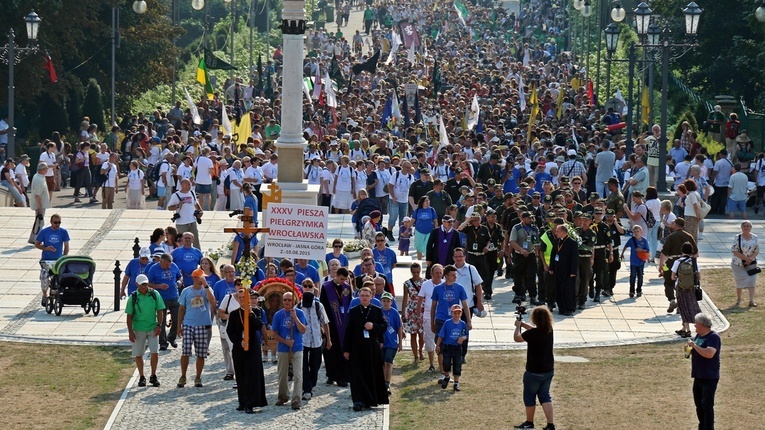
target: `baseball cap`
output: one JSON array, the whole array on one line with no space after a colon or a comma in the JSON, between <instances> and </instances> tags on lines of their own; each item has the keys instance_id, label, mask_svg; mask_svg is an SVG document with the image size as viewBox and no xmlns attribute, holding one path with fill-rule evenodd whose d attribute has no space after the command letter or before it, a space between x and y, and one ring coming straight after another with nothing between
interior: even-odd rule
<instances>
[{"instance_id":1,"label":"baseball cap","mask_svg":"<svg viewBox=\"0 0 765 430\"><path fill-rule=\"evenodd\" d=\"M147 284L150 282L149 281L148 277L144 274L139 274L136 278L136 284L139 285Z\"/></svg>"},{"instance_id":2,"label":"baseball cap","mask_svg":"<svg viewBox=\"0 0 765 430\"><path fill-rule=\"evenodd\" d=\"M449 215L444 215L442 218L442 222L454 221L453 220L453 218Z\"/></svg>"},{"instance_id":3,"label":"baseball cap","mask_svg":"<svg viewBox=\"0 0 765 430\"><path fill-rule=\"evenodd\" d=\"M142 247L139 252L139 258L147 258L151 257L151 251L149 247Z\"/></svg>"},{"instance_id":4,"label":"baseball cap","mask_svg":"<svg viewBox=\"0 0 765 430\"><path fill-rule=\"evenodd\" d=\"M381 296L381 300L393 300L393 296L392 294L388 292L384 292Z\"/></svg>"},{"instance_id":5,"label":"baseball cap","mask_svg":"<svg viewBox=\"0 0 765 430\"><path fill-rule=\"evenodd\" d=\"M577 155L577 151L573 149L569 149L567 152L568 155L571 156L575 156Z\"/></svg>"},{"instance_id":6,"label":"baseball cap","mask_svg":"<svg viewBox=\"0 0 765 430\"><path fill-rule=\"evenodd\" d=\"M200 277L204 278L205 276L205 272L200 268L198 268L193 271L191 275L193 279L194 278L198 278Z\"/></svg>"},{"instance_id":7,"label":"baseball cap","mask_svg":"<svg viewBox=\"0 0 765 430\"><path fill-rule=\"evenodd\" d=\"M451 306L451 311L453 311L457 310L462 311L462 306L459 304L455 304Z\"/></svg>"}]
</instances>

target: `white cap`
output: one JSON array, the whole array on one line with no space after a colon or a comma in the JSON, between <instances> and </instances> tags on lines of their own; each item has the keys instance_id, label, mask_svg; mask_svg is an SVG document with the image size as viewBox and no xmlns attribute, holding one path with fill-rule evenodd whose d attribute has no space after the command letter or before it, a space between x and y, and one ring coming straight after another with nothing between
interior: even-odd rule
<instances>
[{"instance_id":1,"label":"white cap","mask_svg":"<svg viewBox=\"0 0 765 430\"><path fill-rule=\"evenodd\" d=\"M144 274L139 274L136 278L136 284L139 285L147 284L150 282L149 281L148 277Z\"/></svg>"},{"instance_id":2,"label":"white cap","mask_svg":"<svg viewBox=\"0 0 765 430\"><path fill-rule=\"evenodd\" d=\"M140 250L139 254L139 258L150 258L152 253L149 247L142 247Z\"/></svg>"},{"instance_id":3,"label":"white cap","mask_svg":"<svg viewBox=\"0 0 765 430\"><path fill-rule=\"evenodd\" d=\"M568 155L571 156L575 156L577 155L577 151L573 149L569 149L567 152Z\"/></svg>"}]
</instances>

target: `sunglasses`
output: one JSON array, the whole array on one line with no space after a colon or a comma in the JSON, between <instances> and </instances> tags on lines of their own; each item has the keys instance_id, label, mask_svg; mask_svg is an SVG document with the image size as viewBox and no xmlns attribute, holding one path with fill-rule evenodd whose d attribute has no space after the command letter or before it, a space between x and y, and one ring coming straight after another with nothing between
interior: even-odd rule
<instances>
[{"instance_id":1,"label":"sunglasses","mask_svg":"<svg viewBox=\"0 0 765 430\"><path fill-rule=\"evenodd\" d=\"M52 221L51 224L58 225L62 224L61 223L61 221Z\"/></svg>"},{"instance_id":2,"label":"sunglasses","mask_svg":"<svg viewBox=\"0 0 765 430\"><path fill-rule=\"evenodd\" d=\"M333 245L333 248L342 248L342 245Z\"/></svg>"},{"instance_id":3,"label":"sunglasses","mask_svg":"<svg viewBox=\"0 0 765 430\"><path fill-rule=\"evenodd\" d=\"M375 240L375 242L385 242L385 240L383 239L379 239Z\"/></svg>"}]
</instances>

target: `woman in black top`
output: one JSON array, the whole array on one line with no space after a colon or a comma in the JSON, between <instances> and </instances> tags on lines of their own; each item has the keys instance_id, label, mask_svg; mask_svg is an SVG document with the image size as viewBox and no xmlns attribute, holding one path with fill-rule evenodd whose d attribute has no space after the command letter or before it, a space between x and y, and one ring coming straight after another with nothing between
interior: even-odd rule
<instances>
[{"instance_id":1,"label":"woman in black top","mask_svg":"<svg viewBox=\"0 0 765 430\"><path fill-rule=\"evenodd\" d=\"M527 353L526 369L523 379L524 387L523 396L526 412L526 421L514 428L534 428L534 418L536 403L536 398L538 398L547 420L547 425L543 430L555 430L553 407L549 391L554 372L553 341L553 320L552 315L546 307L535 307L531 313L530 318L533 325L517 320L515 324L514 341L519 342L527 342L528 346Z\"/></svg>"}]
</instances>

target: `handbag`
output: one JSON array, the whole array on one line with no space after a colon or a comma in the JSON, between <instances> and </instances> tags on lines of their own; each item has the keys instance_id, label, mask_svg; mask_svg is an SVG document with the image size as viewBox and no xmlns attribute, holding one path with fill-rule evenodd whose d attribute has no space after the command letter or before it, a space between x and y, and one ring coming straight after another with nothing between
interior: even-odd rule
<instances>
[{"instance_id":1,"label":"handbag","mask_svg":"<svg viewBox=\"0 0 765 430\"><path fill-rule=\"evenodd\" d=\"M699 198L700 208L700 212L701 216L700 219L703 219L707 216L711 210L711 206L706 202L703 199Z\"/></svg>"},{"instance_id":2,"label":"handbag","mask_svg":"<svg viewBox=\"0 0 765 430\"><path fill-rule=\"evenodd\" d=\"M703 299L703 292L702 288L698 285L694 287L694 291L695 297L697 301L702 301Z\"/></svg>"},{"instance_id":3,"label":"handbag","mask_svg":"<svg viewBox=\"0 0 765 430\"><path fill-rule=\"evenodd\" d=\"M761 268L758 267L758 263L756 259L747 265L742 259L742 265L746 271L749 276L753 276L761 272ZM741 237L740 233L737 237L738 241L738 246L739 252L743 252L741 246Z\"/></svg>"}]
</instances>

